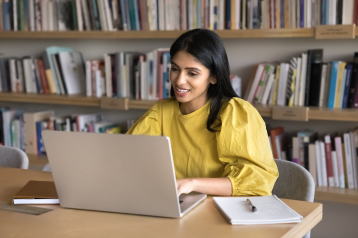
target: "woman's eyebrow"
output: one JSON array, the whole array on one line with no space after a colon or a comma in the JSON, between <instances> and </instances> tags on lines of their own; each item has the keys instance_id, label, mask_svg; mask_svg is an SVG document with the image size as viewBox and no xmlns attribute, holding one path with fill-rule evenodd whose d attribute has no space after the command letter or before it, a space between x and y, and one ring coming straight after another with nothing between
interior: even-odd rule
<instances>
[{"instance_id":1,"label":"woman's eyebrow","mask_svg":"<svg viewBox=\"0 0 358 238\"><path fill-rule=\"evenodd\" d=\"M195 70L201 71L199 68L191 67L187 67L184 69ZM179 67L175 62L171 61L171 64L173 64L178 67Z\"/></svg>"}]
</instances>

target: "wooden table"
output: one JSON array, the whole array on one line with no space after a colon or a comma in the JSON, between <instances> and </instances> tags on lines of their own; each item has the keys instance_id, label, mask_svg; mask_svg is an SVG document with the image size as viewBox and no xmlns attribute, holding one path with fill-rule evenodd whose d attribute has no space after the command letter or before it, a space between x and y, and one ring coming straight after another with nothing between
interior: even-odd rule
<instances>
[{"instance_id":1,"label":"wooden table","mask_svg":"<svg viewBox=\"0 0 358 238\"><path fill-rule=\"evenodd\" d=\"M308 231L314 227L318 222L322 220L322 204L283 199L282 200L289 206L304 217L304 222L291 224L257 225L229 225L212 202L212 197L209 197L183 217L179 219L163 218L133 215L90 211L61 208L59 205L43 205L40 207L55 209L51 211L40 215L31 215L10 211L0 210L0 237L25 237L29 238L34 237L49 237L53 238L58 237L64 238L71 237L151 237L184 237L188 238L213 237L245 237L249 238L254 237L262 238L279 237L302 237ZM36 180L53 181L52 173L0 167L0 202L6 202L10 203L13 195L17 192L30 180Z\"/></svg>"}]
</instances>

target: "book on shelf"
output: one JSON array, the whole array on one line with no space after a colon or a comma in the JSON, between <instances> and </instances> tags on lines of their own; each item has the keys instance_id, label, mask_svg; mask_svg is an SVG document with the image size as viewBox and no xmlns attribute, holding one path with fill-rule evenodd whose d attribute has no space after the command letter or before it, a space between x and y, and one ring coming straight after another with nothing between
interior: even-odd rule
<instances>
[{"instance_id":1,"label":"book on shelf","mask_svg":"<svg viewBox=\"0 0 358 238\"><path fill-rule=\"evenodd\" d=\"M353 63L348 63L340 61L336 61L325 63L323 61L323 49L315 49L294 57L287 63L283 62L278 64L266 63L261 63L255 66L249 79L247 87L243 98L253 104L288 106L290 107L297 106L307 106L336 108L358 108L358 80L357 67L356 52L354 55Z\"/></svg>"},{"instance_id":2,"label":"book on shelf","mask_svg":"<svg viewBox=\"0 0 358 238\"><path fill-rule=\"evenodd\" d=\"M46 149L42 137L42 131L46 130L67 131L80 132L105 133L118 134L123 132L122 127L117 123L104 120L103 116L99 113L93 114L76 114L64 116L55 116L53 111L25 112L22 110L15 109L1 108L0 113L0 145L4 145L10 147L14 147L22 150L31 155L46 155Z\"/></svg>"},{"instance_id":3,"label":"book on shelf","mask_svg":"<svg viewBox=\"0 0 358 238\"><path fill-rule=\"evenodd\" d=\"M290 137L285 133L283 127L271 129L270 125L266 125L268 135L274 159L287 160L298 164L307 169L313 178L316 186L348 188L353 189L357 189L358 179L357 175L358 171L358 128L352 129L342 134L335 133L327 134L319 136L316 131L306 129L298 132L296 136Z\"/></svg>"},{"instance_id":4,"label":"book on shelf","mask_svg":"<svg viewBox=\"0 0 358 238\"><path fill-rule=\"evenodd\" d=\"M5 0L1 2L2 17L0 19L0 31L113 31L122 30L127 31L188 30L198 28L202 28L214 30L233 29L268 29L309 28L322 25L357 24L357 0L340 1L338 5L336 0L310 1L257 0L253 1L241 0L225 0L219 1L197 0L190 1L184 0L167 1L145 0L51 0L44 1L36 0L23 1Z\"/></svg>"},{"instance_id":5,"label":"book on shelf","mask_svg":"<svg viewBox=\"0 0 358 238\"><path fill-rule=\"evenodd\" d=\"M38 154L38 144L37 135L36 124L37 122L41 122L48 119L52 116L54 115L54 111L41 111L43 112L28 113L24 113L24 131L26 131L25 138L24 136L25 146L25 152L28 154ZM5 127L6 126L4 122L1 126Z\"/></svg>"}]
</instances>

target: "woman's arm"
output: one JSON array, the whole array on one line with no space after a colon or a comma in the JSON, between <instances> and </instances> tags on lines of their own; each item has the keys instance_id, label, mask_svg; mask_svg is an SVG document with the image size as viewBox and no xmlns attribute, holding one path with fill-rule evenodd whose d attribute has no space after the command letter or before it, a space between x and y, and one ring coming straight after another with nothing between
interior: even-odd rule
<instances>
[{"instance_id":1,"label":"woman's arm","mask_svg":"<svg viewBox=\"0 0 358 238\"><path fill-rule=\"evenodd\" d=\"M179 195L184 193L185 194L192 192L192 191L214 195L226 195L228 196L232 195L232 187L231 182L227 177L224 177L220 178L195 178L181 179L177 179L177 185L178 193Z\"/></svg>"}]
</instances>

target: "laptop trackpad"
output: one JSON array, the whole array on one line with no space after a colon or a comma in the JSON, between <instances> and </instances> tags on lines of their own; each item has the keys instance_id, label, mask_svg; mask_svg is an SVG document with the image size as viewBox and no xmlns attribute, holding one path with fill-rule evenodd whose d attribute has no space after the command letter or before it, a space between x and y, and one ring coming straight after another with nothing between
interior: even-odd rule
<instances>
[{"instance_id":1,"label":"laptop trackpad","mask_svg":"<svg viewBox=\"0 0 358 238\"><path fill-rule=\"evenodd\" d=\"M180 209L181 213L185 213L191 209L193 207L207 196L206 194L183 194L179 196ZM183 202L180 202L181 201Z\"/></svg>"}]
</instances>

